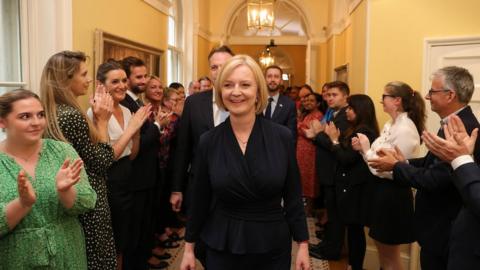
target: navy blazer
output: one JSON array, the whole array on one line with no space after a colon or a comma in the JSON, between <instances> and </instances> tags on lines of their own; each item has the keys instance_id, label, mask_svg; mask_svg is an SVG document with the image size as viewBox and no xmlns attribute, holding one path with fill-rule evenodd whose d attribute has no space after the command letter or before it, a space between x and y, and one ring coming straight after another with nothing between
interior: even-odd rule
<instances>
[{"instance_id":1,"label":"navy blazer","mask_svg":"<svg viewBox=\"0 0 480 270\"><path fill-rule=\"evenodd\" d=\"M295 156L295 147L290 133L287 128L272 122L262 117L257 116L244 153L243 154L232 129L229 117L223 123L201 136L193 168L193 185L192 202L185 237L186 242L196 242L199 237L212 249L239 254L257 254L290 247L292 236L295 241L308 241L308 233L301 195L300 176Z\"/></svg>"},{"instance_id":2,"label":"navy blazer","mask_svg":"<svg viewBox=\"0 0 480 270\"><path fill-rule=\"evenodd\" d=\"M140 144L139 151L136 157L133 161L133 171L132 179L135 180L130 182L130 190L141 190L153 188L155 185L157 180L158 160L158 153L160 142L160 133L158 127L148 120L142 125L140 132ZM134 114L140 107L135 100L134 100L128 95L126 95L125 99L119 103L126 107Z\"/></svg>"},{"instance_id":3,"label":"navy blazer","mask_svg":"<svg viewBox=\"0 0 480 270\"><path fill-rule=\"evenodd\" d=\"M399 162L393 167L393 180L397 182L417 189L415 200L415 209L414 228L417 239L421 247L438 256L447 256L448 252L448 243L452 225L460 210L462 203L460 196L453 184L456 180L451 167L449 163L442 161L430 152L423 158L409 160L409 163ZM469 134L475 128L480 126L470 107L468 106L457 114L465 125ZM476 147L474 155L477 161L480 157L480 147ZM438 135L443 136L443 132L441 130Z\"/></svg>"},{"instance_id":4,"label":"navy blazer","mask_svg":"<svg viewBox=\"0 0 480 270\"><path fill-rule=\"evenodd\" d=\"M456 269L469 270L475 270L480 269L480 169L476 163L468 163L458 167L455 171L456 179L454 183L462 198L463 206L458 216L453 225L450 240L450 245L447 269L452 270Z\"/></svg>"},{"instance_id":5,"label":"navy blazer","mask_svg":"<svg viewBox=\"0 0 480 270\"><path fill-rule=\"evenodd\" d=\"M288 97L281 94L280 93L277 104L271 118L272 121L288 128L292 133L293 137L296 142L297 135L296 137L297 129L297 116L295 103Z\"/></svg>"},{"instance_id":6,"label":"navy blazer","mask_svg":"<svg viewBox=\"0 0 480 270\"><path fill-rule=\"evenodd\" d=\"M173 153L173 166L171 188L171 192L184 192L186 187L190 165L194 159L195 151L201 135L214 127L213 110L213 104L212 100L213 90L202 92L190 96L186 99L183 112L180 119L175 153Z\"/></svg>"}]
</instances>

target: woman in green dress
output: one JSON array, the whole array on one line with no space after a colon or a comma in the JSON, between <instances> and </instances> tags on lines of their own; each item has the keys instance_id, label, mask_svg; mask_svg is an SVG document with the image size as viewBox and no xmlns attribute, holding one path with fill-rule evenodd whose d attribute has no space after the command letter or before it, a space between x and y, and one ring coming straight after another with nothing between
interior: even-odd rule
<instances>
[{"instance_id":1,"label":"woman in green dress","mask_svg":"<svg viewBox=\"0 0 480 270\"><path fill-rule=\"evenodd\" d=\"M83 231L77 216L95 207L96 194L89 184L82 162L73 148L65 143L42 138L46 123L45 113L38 96L27 90L15 90L0 96L0 127L6 131L6 139L0 143L0 270L45 269L86 269L87 265Z\"/></svg>"}]
</instances>

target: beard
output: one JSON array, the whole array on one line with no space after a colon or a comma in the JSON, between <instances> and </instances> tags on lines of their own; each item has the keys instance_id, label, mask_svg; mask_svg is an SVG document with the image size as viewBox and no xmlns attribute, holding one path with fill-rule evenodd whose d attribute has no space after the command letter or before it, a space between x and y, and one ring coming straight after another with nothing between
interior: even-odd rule
<instances>
[{"instance_id":1,"label":"beard","mask_svg":"<svg viewBox=\"0 0 480 270\"><path fill-rule=\"evenodd\" d=\"M274 88L272 88L272 87L269 83L267 86L269 92L275 92L279 89L279 85L278 84L274 86Z\"/></svg>"},{"instance_id":2,"label":"beard","mask_svg":"<svg viewBox=\"0 0 480 270\"><path fill-rule=\"evenodd\" d=\"M145 90L145 85L141 87L143 87L143 89L138 85L134 85L136 86L132 86L130 90L135 93L143 93Z\"/></svg>"}]
</instances>

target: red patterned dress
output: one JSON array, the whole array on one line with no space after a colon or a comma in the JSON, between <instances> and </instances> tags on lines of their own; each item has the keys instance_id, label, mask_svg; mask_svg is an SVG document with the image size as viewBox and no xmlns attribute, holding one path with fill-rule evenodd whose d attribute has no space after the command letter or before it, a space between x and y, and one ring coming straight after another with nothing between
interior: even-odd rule
<instances>
[{"instance_id":1,"label":"red patterned dress","mask_svg":"<svg viewBox=\"0 0 480 270\"><path fill-rule=\"evenodd\" d=\"M317 194L316 167L315 169L316 159L316 146L312 142L312 140L306 137L303 129L309 128L309 122L315 119L319 120L319 121L323 118L323 114L319 111L315 111L306 115L303 119L299 119L297 123L297 133L298 135L296 152L297 160L300 171L302 186L303 196L309 198L315 198Z\"/></svg>"}]
</instances>

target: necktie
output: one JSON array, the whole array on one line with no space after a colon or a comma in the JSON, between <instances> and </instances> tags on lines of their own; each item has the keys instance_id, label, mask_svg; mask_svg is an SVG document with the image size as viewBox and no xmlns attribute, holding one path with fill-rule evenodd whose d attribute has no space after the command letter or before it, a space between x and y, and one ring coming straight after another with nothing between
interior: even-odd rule
<instances>
[{"instance_id":1,"label":"necktie","mask_svg":"<svg viewBox=\"0 0 480 270\"><path fill-rule=\"evenodd\" d=\"M326 123L332 120L333 116L333 110L330 108L328 108L321 122L324 123Z\"/></svg>"},{"instance_id":2,"label":"necktie","mask_svg":"<svg viewBox=\"0 0 480 270\"><path fill-rule=\"evenodd\" d=\"M273 99L274 98L270 97L269 96L268 103L265 113L265 117L268 119L271 119L271 108Z\"/></svg>"},{"instance_id":3,"label":"necktie","mask_svg":"<svg viewBox=\"0 0 480 270\"><path fill-rule=\"evenodd\" d=\"M136 101L137 103L140 107L144 106L144 104L142 100L141 99L137 99Z\"/></svg>"}]
</instances>

